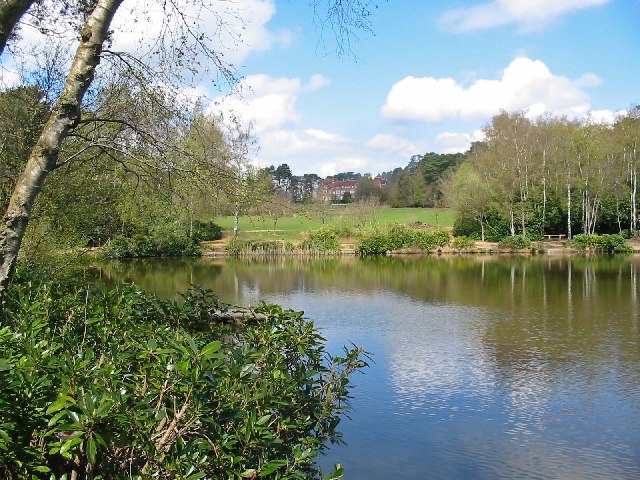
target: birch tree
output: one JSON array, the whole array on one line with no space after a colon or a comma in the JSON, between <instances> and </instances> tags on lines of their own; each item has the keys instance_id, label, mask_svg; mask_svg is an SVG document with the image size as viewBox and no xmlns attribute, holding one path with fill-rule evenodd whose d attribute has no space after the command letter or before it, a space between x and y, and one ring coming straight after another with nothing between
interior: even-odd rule
<instances>
[{"instance_id":1,"label":"birch tree","mask_svg":"<svg viewBox=\"0 0 640 480\"><path fill-rule=\"evenodd\" d=\"M619 119L616 125L616 129L619 134L618 138L621 144L622 150L622 162L626 170L629 187L630 217L630 229L634 237L638 237L638 171L640 168L640 106L636 106L624 117Z\"/></svg>"},{"instance_id":2,"label":"birch tree","mask_svg":"<svg viewBox=\"0 0 640 480\"><path fill-rule=\"evenodd\" d=\"M0 0L0 55L2 54L9 39L19 21L35 1L36 0Z\"/></svg>"},{"instance_id":3,"label":"birch tree","mask_svg":"<svg viewBox=\"0 0 640 480\"><path fill-rule=\"evenodd\" d=\"M171 0L154 2L128 2L134 11L136 7L157 7L154 13L160 12L158 38L148 38L147 48L134 53L112 50L109 36L113 18L124 0L95 0L91 2L81 2L77 0L57 0L52 3L63 5L60 15L79 14L76 19L60 18L43 13L43 20L54 24L59 20L75 26L79 20L79 39L62 90L53 101L51 114L28 158L24 170L17 180L0 228L0 249L3 253L0 268L0 300L9 283L36 199L49 173L67 163L59 159L65 140L74 129L83 124L82 114L86 113L83 101L96 75L96 69L101 61L107 59L139 81L139 88L145 92L151 87L178 90L185 78L193 78L200 73L212 73L213 84L233 85L237 77L235 69L225 61L220 48L220 40L236 45L242 42L241 35L220 10L232 9L231 18L241 21L238 30L242 30L241 12L234 10L233 2L185 0ZM312 4L320 25L332 28L337 40L338 52L350 51L355 32L370 29L369 16L376 3L365 0L338 1L332 0L315 0ZM16 30L19 21L28 10L42 2L17 0L0 0L0 54L4 51L7 41ZM94 117L90 120L97 124L114 120ZM121 124L136 132L135 125L119 120ZM91 146L108 152L104 145Z\"/></svg>"},{"instance_id":4,"label":"birch tree","mask_svg":"<svg viewBox=\"0 0 640 480\"><path fill-rule=\"evenodd\" d=\"M98 0L93 9L88 16L82 29L80 41L62 92L58 98L22 173L18 178L3 219L3 228L0 234L0 249L3 255L0 271L0 299L6 289L15 266L22 241L34 204L36 197L41 190L48 174L58 166L58 156L63 141L71 130L80 120L82 100L94 77L96 68L99 64L104 43L107 38L111 22L122 0Z\"/></svg>"}]
</instances>

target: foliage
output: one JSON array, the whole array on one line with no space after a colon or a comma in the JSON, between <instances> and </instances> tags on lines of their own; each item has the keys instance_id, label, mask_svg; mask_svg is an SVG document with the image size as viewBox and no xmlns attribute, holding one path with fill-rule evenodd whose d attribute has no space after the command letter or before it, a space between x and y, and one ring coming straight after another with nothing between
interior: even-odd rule
<instances>
[{"instance_id":1,"label":"foliage","mask_svg":"<svg viewBox=\"0 0 640 480\"><path fill-rule=\"evenodd\" d=\"M626 244L624 236L619 234L604 234L600 235L596 234L590 235L579 234L574 236L571 242L571 246L583 250L590 250L609 253L629 253L632 251L631 247Z\"/></svg>"},{"instance_id":2,"label":"foliage","mask_svg":"<svg viewBox=\"0 0 640 480\"><path fill-rule=\"evenodd\" d=\"M389 245L389 238L387 234L379 229L373 229L361 235L356 246L356 251L362 255L372 255L385 254L390 250Z\"/></svg>"},{"instance_id":3,"label":"foliage","mask_svg":"<svg viewBox=\"0 0 640 480\"><path fill-rule=\"evenodd\" d=\"M442 180L459 166L465 159L465 154L460 153L452 154L439 154L430 152L422 156L420 155L413 156L407 166L403 169L399 169L390 174L391 178L389 189L389 203L395 207L434 207L440 204L443 195L442 188Z\"/></svg>"},{"instance_id":4,"label":"foliage","mask_svg":"<svg viewBox=\"0 0 640 480\"><path fill-rule=\"evenodd\" d=\"M508 219L504 217L494 208L488 208L483 214L485 241L498 242L509 235L509 224ZM481 241L481 236L482 228L479 220L470 218L467 216L460 216L455 221L453 228L453 236L467 236Z\"/></svg>"},{"instance_id":5,"label":"foliage","mask_svg":"<svg viewBox=\"0 0 640 480\"><path fill-rule=\"evenodd\" d=\"M332 228L324 227L316 231L309 232L308 236L301 244L300 249L308 251L331 252L336 252L340 251L340 244L337 238L337 233Z\"/></svg>"},{"instance_id":6,"label":"foliage","mask_svg":"<svg viewBox=\"0 0 640 480\"><path fill-rule=\"evenodd\" d=\"M242 476L278 478L317 478L314 458L327 441L340 439L336 428L348 403L349 375L364 366L361 348L346 349L341 357L330 356L323 347L324 340L301 312L285 311L277 306L264 304L236 321L224 321L229 310L209 291L193 290L186 293L181 303L163 301L130 285L109 291L57 283L27 282L14 282L4 299L0 330L0 476L7 479L96 478L238 478Z\"/></svg>"},{"instance_id":7,"label":"foliage","mask_svg":"<svg viewBox=\"0 0 640 480\"><path fill-rule=\"evenodd\" d=\"M519 235L517 236L507 236L499 241L499 247L508 249L517 250L523 249L531 247L531 241L528 237L523 238L523 237Z\"/></svg>"},{"instance_id":8,"label":"foliage","mask_svg":"<svg viewBox=\"0 0 640 480\"><path fill-rule=\"evenodd\" d=\"M443 230L437 230L430 232L419 232L416 239L416 243L418 247L422 249L427 251L431 251L437 248L441 248L447 246L451 239L449 233Z\"/></svg>"},{"instance_id":9,"label":"foliage","mask_svg":"<svg viewBox=\"0 0 640 480\"><path fill-rule=\"evenodd\" d=\"M3 212L6 208L15 182L20 172L24 167L28 154L35 143L48 114L49 104L43 100L45 92L35 86L20 86L0 92L0 201Z\"/></svg>"},{"instance_id":10,"label":"foliage","mask_svg":"<svg viewBox=\"0 0 640 480\"><path fill-rule=\"evenodd\" d=\"M482 237L483 226L488 240L496 241L505 236L519 234L535 239L547 234L566 234L569 239L578 231L584 234L603 233L618 233L629 229L634 236L638 230L638 194L637 181L640 164L640 107L632 107L624 116L619 116L612 125L598 124L591 121L580 122L544 116L536 119L529 118L521 112L513 113L502 112L494 116L484 130L485 141L474 144L465 155L464 164L444 180L447 204L460 212L459 223L454 233Z\"/></svg>"},{"instance_id":11,"label":"foliage","mask_svg":"<svg viewBox=\"0 0 640 480\"><path fill-rule=\"evenodd\" d=\"M180 234L166 228L164 231L156 231L152 233L141 232L137 232L130 236L118 235L112 238L108 243L105 250L105 255L111 258L161 257L164 256L200 256L200 249L197 243L185 234Z\"/></svg>"},{"instance_id":12,"label":"foliage","mask_svg":"<svg viewBox=\"0 0 640 480\"><path fill-rule=\"evenodd\" d=\"M417 232L413 230L407 225L398 223L394 223L387 227L385 233L387 240L387 250L394 250L413 246L416 242L416 236Z\"/></svg>"},{"instance_id":13,"label":"foliage","mask_svg":"<svg viewBox=\"0 0 640 480\"><path fill-rule=\"evenodd\" d=\"M359 238L356 249L359 254L366 255L370 255L383 254L390 251L406 248L416 247L425 251L431 251L435 249L444 247L449 243L450 239L449 233L443 230L426 231L416 230L402 224L391 224L393 225L382 227L376 227L365 231Z\"/></svg>"},{"instance_id":14,"label":"foliage","mask_svg":"<svg viewBox=\"0 0 640 480\"><path fill-rule=\"evenodd\" d=\"M459 251L466 251L471 250L475 248L475 239L469 237L463 236L454 237L451 241L451 245L454 250Z\"/></svg>"},{"instance_id":15,"label":"foliage","mask_svg":"<svg viewBox=\"0 0 640 480\"><path fill-rule=\"evenodd\" d=\"M295 248L292 242L277 240L239 240L235 239L228 242L225 246L225 252L231 256L250 255L275 255L291 253L295 250Z\"/></svg>"},{"instance_id":16,"label":"foliage","mask_svg":"<svg viewBox=\"0 0 640 480\"><path fill-rule=\"evenodd\" d=\"M200 241L211 241L218 240L222 238L222 227L212 221L207 221L195 220L193 223L193 240L197 242Z\"/></svg>"},{"instance_id":17,"label":"foliage","mask_svg":"<svg viewBox=\"0 0 640 480\"><path fill-rule=\"evenodd\" d=\"M480 221L466 217L460 217L456 219L454 224L452 234L457 238L470 238L476 240L481 240L481 230Z\"/></svg>"}]
</instances>

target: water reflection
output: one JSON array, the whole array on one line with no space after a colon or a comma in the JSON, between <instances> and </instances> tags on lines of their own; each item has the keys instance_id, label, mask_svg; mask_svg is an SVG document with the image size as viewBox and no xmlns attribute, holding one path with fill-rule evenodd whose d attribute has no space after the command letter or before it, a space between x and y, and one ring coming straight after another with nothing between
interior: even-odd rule
<instances>
[{"instance_id":1,"label":"water reflection","mask_svg":"<svg viewBox=\"0 0 640 480\"><path fill-rule=\"evenodd\" d=\"M512 257L467 257L279 259L144 261L108 263L101 269L105 281L130 280L169 298L192 283L216 290L224 301L249 305L264 299L307 311L334 346L351 340L374 352L376 362L364 376L357 377L353 419L342 426L349 446L333 448L323 465L339 460L347 466L347 479L427 478L640 478L640 334L638 328L638 257Z\"/></svg>"}]
</instances>

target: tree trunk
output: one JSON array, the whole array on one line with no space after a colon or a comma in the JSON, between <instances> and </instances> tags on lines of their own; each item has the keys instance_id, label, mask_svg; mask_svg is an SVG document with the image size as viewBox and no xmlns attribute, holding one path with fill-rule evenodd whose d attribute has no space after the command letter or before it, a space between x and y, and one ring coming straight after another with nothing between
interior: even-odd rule
<instances>
[{"instance_id":1,"label":"tree trunk","mask_svg":"<svg viewBox=\"0 0 640 480\"><path fill-rule=\"evenodd\" d=\"M631 182L632 186L631 191L631 229L633 237L637 237L638 233L637 224L637 171L634 165L631 174Z\"/></svg>"},{"instance_id":2,"label":"tree trunk","mask_svg":"<svg viewBox=\"0 0 640 480\"><path fill-rule=\"evenodd\" d=\"M541 230L539 234L544 235L545 231L546 215L547 193L546 176L546 149L543 149L543 158L542 175L543 197L543 204L542 215Z\"/></svg>"},{"instance_id":3,"label":"tree trunk","mask_svg":"<svg viewBox=\"0 0 640 480\"><path fill-rule=\"evenodd\" d=\"M510 209L510 231L511 237L515 237L515 231L514 214L513 205Z\"/></svg>"},{"instance_id":4,"label":"tree trunk","mask_svg":"<svg viewBox=\"0 0 640 480\"><path fill-rule=\"evenodd\" d=\"M237 239L239 227L239 214L240 212L238 207L237 206L234 212L234 219L233 236L233 240Z\"/></svg>"},{"instance_id":5,"label":"tree trunk","mask_svg":"<svg viewBox=\"0 0 640 480\"><path fill-rule=\"evenodd\" d=\"M523 241L526 237L526 220L525 205L525 201L523 197L521 195L521 234Z\"/></svg>"},{"instance_id":6,"label":"tree trunk","mask_svg":"<svg viewBox=\"0 0 640 480\"><path fill-rule=\"evenodd\" d=\"M572 239L571 216L571 187L570 183L567 183L567 239L570 240Z\"/></svg>"},{"instance_id":7,"label":"tree trunk","mask_svg":"<svg viewBox=\"0 0 640 480\"><path fill-rule=\"evenodd\" d=\"M3 255L0 267L0 300L10 281L25 231L30 218L35 200L50 172L56 168L61 145L71 129L80 121L82 100L94 77L94 70L99 63L103 43L107 38L109 26L122 0L99 0L83 26L80 43L78 47L62 91L54 107L53 111L29 157L27 163L14 188L3 222L2 230L0 234L0 248Z\"/></svg>"},{"instance_id":8,"label":"tree trunk","mask_svg":"<svg viewBox=\"0 0 640 480\"><path fill-rule=\"evenodd\" d=\"M20 19L26 12L34 2L34 0L0 0L0 55L2 54L8 40Z\"/></svg>"}]
</instances>

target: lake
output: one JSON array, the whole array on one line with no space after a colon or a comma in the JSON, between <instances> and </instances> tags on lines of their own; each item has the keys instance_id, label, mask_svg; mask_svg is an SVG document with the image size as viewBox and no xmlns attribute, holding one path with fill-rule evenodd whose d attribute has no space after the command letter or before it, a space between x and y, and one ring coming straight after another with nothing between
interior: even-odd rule
<instances>
[{"instance_id":1,"label":"lake","mask_svg":"<svg viewBox=\"0 0 640 480\"><path fill-rule=\"evenodd\" d=\"M238 259L144 260L105 263L100 274L107 281L130 280L162 296L174 298L190 284L202 285L217 292L224 302L251 306L263 300L306 312L327 339L332 352L353 341L373 354L374 363L355 379L351 417L340 424L346 445L333 446L319 462L326 470L339 460L345 467L346 480L409 479L640 479L640 258L631 256L605 257L431 256L427 257Z\"/></svg>"}]
</instances>

